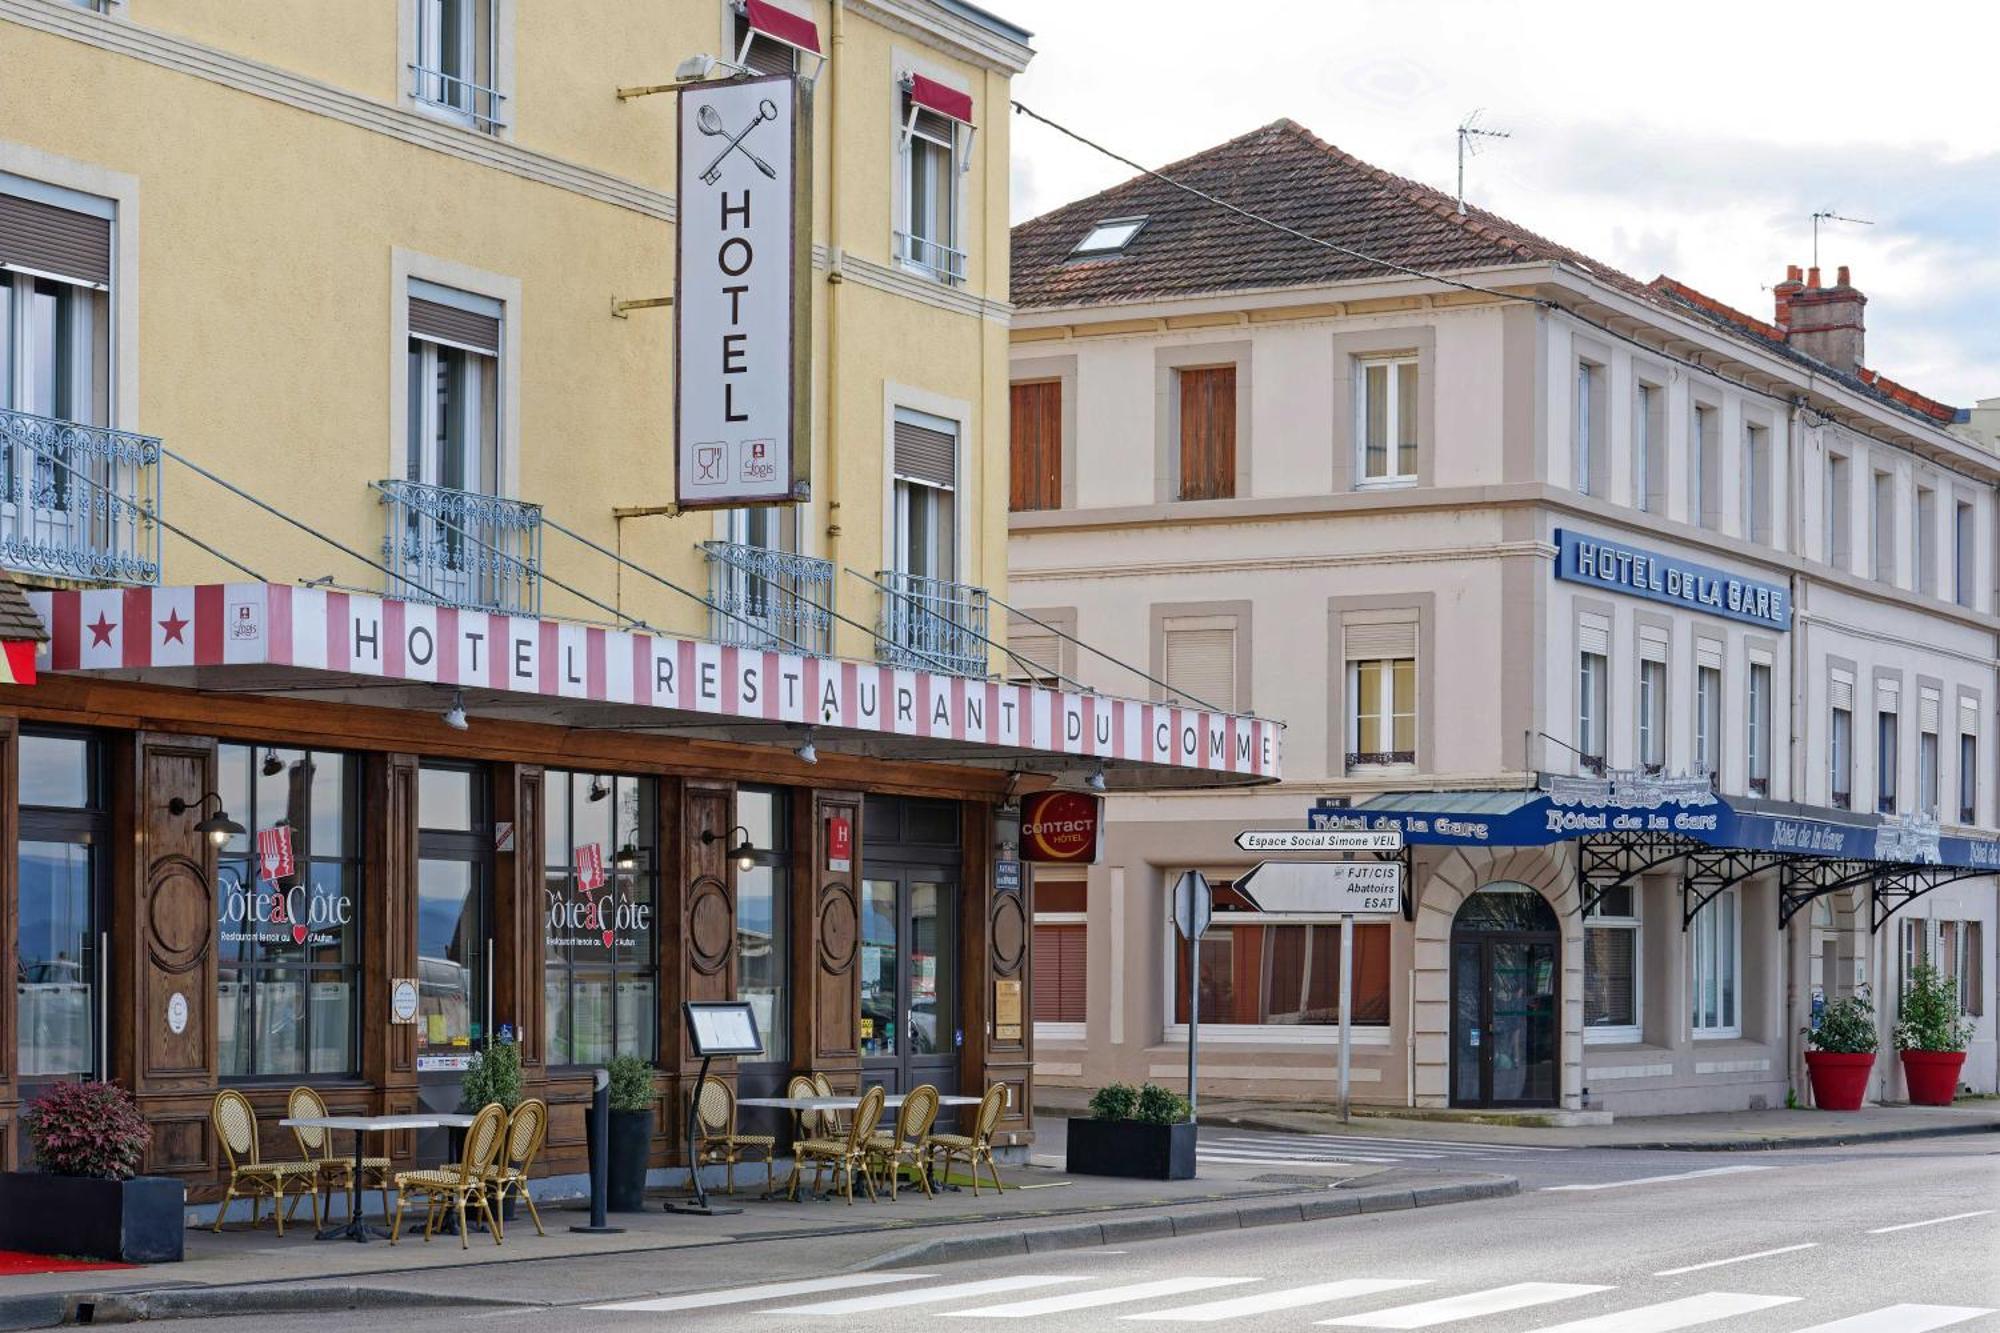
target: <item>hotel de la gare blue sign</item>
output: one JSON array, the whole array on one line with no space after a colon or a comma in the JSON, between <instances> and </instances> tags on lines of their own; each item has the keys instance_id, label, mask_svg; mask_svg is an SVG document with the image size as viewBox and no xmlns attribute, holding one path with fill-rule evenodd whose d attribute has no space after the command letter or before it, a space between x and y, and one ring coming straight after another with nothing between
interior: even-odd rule
<instances>
[{"instance_id":1,"label":"hotel de la gare blue sign","mask_svg":"<svg viewBox=\"0 0 2000 1333\"><path fill-rule=\"evenodd\" d=\"M1792 608L1788 590L1784 586L1747 578L1710 567L1573 531L1557 529L1556 577L1754 625L1782 633L1791 629Z\"/></svg>"}]
</instances>

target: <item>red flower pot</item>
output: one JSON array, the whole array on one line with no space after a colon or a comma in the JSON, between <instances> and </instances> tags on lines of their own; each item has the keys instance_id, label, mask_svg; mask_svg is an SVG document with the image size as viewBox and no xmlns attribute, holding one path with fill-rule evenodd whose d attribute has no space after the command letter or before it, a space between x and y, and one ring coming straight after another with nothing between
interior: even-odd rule
<instances>
[{"instance_id":1,"label":"red flower pot","mask_svg":"<svg viewBox=\"0 0 2000 1333\"><path fill-rule=\"evenodd\" d=\"M1911 1104L1948 1107L1953 1101L1966 1054L1962 1051L1934 1051L1905 1050L1900 1053Z\"/></svg>"},{"instance_id":2,"label":"red flower pot","mask_svg":"<svg viewBox=\"0 0 2000 1333\"><path fill-rule=\"evenodd\" d=\"M1861 1106L1875 1056L1873 1052L1849 1053L1808 1050L1805 1055L1815 1105L1820 1109L1839 1111L1858 1110Z\"/></svg>"}]
</instances>

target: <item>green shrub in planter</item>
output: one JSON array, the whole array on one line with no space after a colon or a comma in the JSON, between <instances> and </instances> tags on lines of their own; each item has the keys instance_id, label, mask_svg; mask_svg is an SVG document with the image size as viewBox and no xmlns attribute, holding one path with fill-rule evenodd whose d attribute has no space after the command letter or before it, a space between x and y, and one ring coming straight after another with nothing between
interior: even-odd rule
<instances>
[{"instance_id":1,"label":"green shrub in planter","mask_svg":"<svg viewBox=\"0 0 2000 1333\"><path fill-rule=\"evenodd\" d=\"M1879 1043L1872 1007L1864 993L1833 1000L1823 1010L1817 1023L1806 1031L1808 1048L1804 1055L1815 1104L1821 1110L1848 1111L1860 1109Z\"/></svg>"},{"instance_id":2,"label":"green shrub in planter","mask_svg":"<svg viewBox=\"0 0 2000 1333\"><path fill-rule=\"evenodd\" d=\"M1843 1054L1874 1054L1879 1043L1872 1006L1865 995L1857 994L1832 1000L1824 1007L1817 1024L1806 1031L1808 1045L1813 1050Z\"/></svg>"},{"instance_id":3,"label":"green shrub in planter","mask_svg":"<svg viewBox=\"0 0 2000 1333\"><path fill-rule=\"evenodd\" d=\"M1157 1085L1149 1083L1140 1088L1132 1118L1142 1123L1157 1125L1170 1125L1188 1120L1191 1108L1186 1098Z\"/></svg>"},{"instance_id":4,"label":"green shrub in planter","mask_svg":"<svg viewBox=\"0 0 2000 1333\"><path fill-rule=\"evenodd\" d=\"M653 1068L645 1060L633 1055L621 1055L612 1059L607 1066L609 1077L609 1106L612 1111L650 1111L653 1105Z\"/></svg>"},{"instance_id":5,"label":"green shrub in planter","mask_svg":"<svg viewBox=\"0 0 2000 1333\"><path fill-rule=\"evenodd\" d=\"M1893 1033L1895 1047L1900 1051L1945 1052L1963 1051L1971 1040L1973 1029L1971 1019L1961 1016L1956 983L1930 964L1919 964L1911 969L1900 1004L1900 1016Z\"/></svg>"},{"instance_id":6,"label":"green shrub in planter","mask_svg":"<svg viewBox=\"0 0 2000 1333\"><path fill-rule=\"evenodd\" d=\"M1088 1105L1093 1119L1104 1121L1125 1121L1134 1117L1140 1094L1137 1089L1128 1084L1119 1083L1106 1086L1093 1095Z\"/></svg>"},{"instance_id":7,"label":"green shrub in planter","mask_svg":"<svg viewBox=\"0 0 2000 1333\"><path fill-rule=\"evenodd\" d=\"M493 1042L489 1040L482 1049L473 1054L461 1081L461 1104L467 1111L474 1112L495 1101L510 1112L519 1104L523 1093L523 1079L518 1045L510 1041Z\"/></svg>"}]
</instances>

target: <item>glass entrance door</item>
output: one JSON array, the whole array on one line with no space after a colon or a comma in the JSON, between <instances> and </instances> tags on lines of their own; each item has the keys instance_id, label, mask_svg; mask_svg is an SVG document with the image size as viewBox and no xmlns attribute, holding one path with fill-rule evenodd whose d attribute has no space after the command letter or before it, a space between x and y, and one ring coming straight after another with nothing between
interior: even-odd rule
<instances>
[{"instance_id":1,"label":"glass entrance door","mask_svg":"<svg viewBox=\"0 0 2000 1333\"><path fill-rule=\"evenodd\" d=\"M947 1092L955 1089L960 1030L958 1024L956 881L951 872L936 868L878 868L863 884L860 1045L866 1081L882 1083L894 1093L929 1081Z\"/></svg>"},{"instance_id":2,"label":"glass entrance door","mask_svg":"<svg viewBox=\"0 0 2000 1333\"><path fill-rule=\"evenodd\" d=\"M425 764L420 771L417 924L419 1004L417 1044L420 1102L428 1112L457 1111L463 1072L473 1052L494 1034L490 980L491 941L492 839L487 773L477 766ZM450 1156L448 1136L440 1130L420 1133L417 1154L424 1160L445 1160Z\"/></svg>"},{"instance_id":3,"label":"glass entrance door","mask_svg":"<svg viewBox=\"0 0 2000 1333\"><path fill-rule=\"evenodd\" d=\"M1556 1105L1559 1093L1560 939L1553 912L1541 895L1524 886L1490 886L1466 901L1454 923L1452 942L1452 1104L1477 1107Z\"/></svg>"}]
</instances>

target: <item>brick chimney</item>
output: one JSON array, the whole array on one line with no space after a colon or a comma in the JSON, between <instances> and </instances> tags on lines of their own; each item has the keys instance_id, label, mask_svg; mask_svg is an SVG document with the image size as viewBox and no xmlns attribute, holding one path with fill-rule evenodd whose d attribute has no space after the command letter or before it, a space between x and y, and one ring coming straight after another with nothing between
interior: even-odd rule
<instances>
[{"instance_id":1,"label":"brick chimney","mask_svg":"<svg viewBox=\"0 0 2000 1333\"><path fill-rule=\"evenodd\" d=\"M1784 330L1787 344L1847 374L1858 373L1864 362L1864 313L1867 298L1851 285L1848 266L1839 266L1834 285L1822 286L1820 269L1815 265L1802 275L1799 265L1789 265L1786 280L1774 286L1775 323Z\"/></svg>"}]
</instances>

